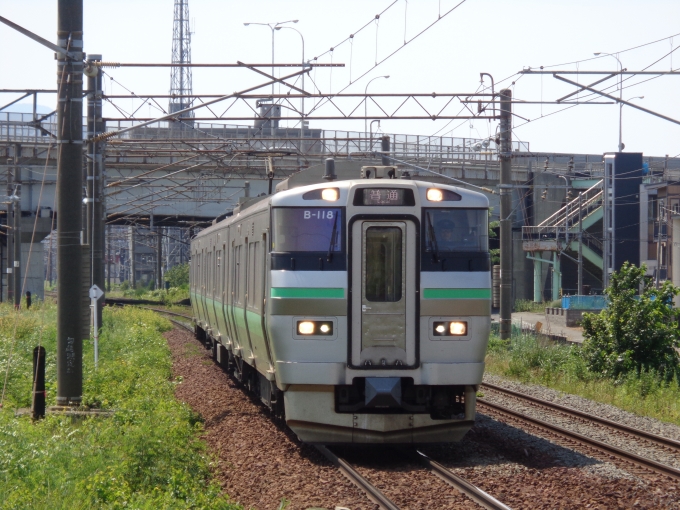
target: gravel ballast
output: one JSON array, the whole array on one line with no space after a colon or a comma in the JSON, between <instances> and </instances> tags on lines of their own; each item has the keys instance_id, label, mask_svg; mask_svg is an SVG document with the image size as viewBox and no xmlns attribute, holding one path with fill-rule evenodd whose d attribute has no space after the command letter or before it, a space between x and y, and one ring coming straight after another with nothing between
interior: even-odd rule
<instances>
[{"instance_id":1,"label":"gravel ballast","mask_svg":"<svg viewBox=\"0 0 680 510\"><path fill-rule=\"evenodd\" d=\"M246 508L261 509L277 509L283 498L290 502L286 509L324 508L377 509L376 505L351 483L314 448L303 444L255 400L246 395L210 358L210 354L189 332L174 330L165 334L173 356L173 375L178 382L176 396L202 416L205 430L204 438L215 461L215 474L224 491ZM423 447L425 453L514 509L591 508L680 508L680 487L665 477L641 478L623 469L485 416L478 415L477 423L461 443ZM366 458L350 455L350 462L404 509L475 508L475 504L419 466L399 459L389 460L378 449ZM543 388L527 387L489 376L488 382L543 398L539 392L551 392ZM627 417L646 421L650 431L673 437L666 424L657 424L644 418ZM589 412L587 407L578 407L571 402L573 398L554 392L553 400ZM586 401L578 405L602 406L602 416L613 419L611 407Z\"/></svg>"}]
</instances>

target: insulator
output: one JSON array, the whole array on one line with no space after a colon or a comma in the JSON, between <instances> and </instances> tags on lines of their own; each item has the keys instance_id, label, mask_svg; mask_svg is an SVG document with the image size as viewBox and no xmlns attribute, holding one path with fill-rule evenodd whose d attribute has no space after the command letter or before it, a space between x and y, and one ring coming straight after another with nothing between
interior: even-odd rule
<instances>
[{"instance_id":1,"label":"insulator","mask_svg":"<svg viewBox=\"0 0 680 510\"><path fill-rule=\"evenodd\" d=\"M120 67L120 63L114 62L93 62L91 63L97 67L106 68L116 68Z\"/></svg>"}]
</instances>

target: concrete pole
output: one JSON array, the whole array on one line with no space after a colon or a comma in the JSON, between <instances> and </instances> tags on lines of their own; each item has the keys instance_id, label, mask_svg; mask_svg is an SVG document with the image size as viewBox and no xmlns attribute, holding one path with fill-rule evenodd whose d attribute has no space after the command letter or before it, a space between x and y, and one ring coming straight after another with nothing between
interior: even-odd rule
<instances>
[{"instance_id":1,"label":"concrete pole","mask_svg":"<svg viewBox=\"0 0 680 510\"><path fill-rule=\"evenodd\" d=\"M582 251L583 245L583 229L582 220L583 216L582 201L582 197L583 193L580 191L578 200L579 216L579 233L578 256L578 288L577 292L579 296L583 295L583 255Z\"/></svg>"},{"instance_id":2,"label":"concrete pole","mask_svg":"<svg viewBox=\"0 0 680 510\"><path fill-rule=\"evenodd\" d=\"M157 243L156 250L156 289L162 289L162 257L163 253L162 246L162 238L163 240L162 231L162 227L158 226L156 229L156 239Z\"/></svg>"},{"instance_id":3,"label":"concrete pole","mask_svg":"<svg viewBox=\"0 0 680 510\"><path fill-rule=\"evenodd\" d=\"M129 260L128 260L130 272L129 277L129 282L132 288L136 288L136 279L135 256L135 232L134 227L130 226L129 229Z\"/></svg>"},{"instance_id":4,"label":"concrete pole","mask_svg":"<svg viewBox=\"0 0 680 510\"><path fill-rule=\"evenodd\" d=\"M6 229L7 255L7 303L14 303L14 237L12 233L13 217L14 206L12 202L8 200L7 211ZM14 168L12 160L8 158L7 175L7 196L9 197L13 195Z\"/></svg>"},{"instance_id":5,"label":"concrete pole","mask_svg":"<svg viewBox=\"0 0 680 510\"><path fill-rule=\"evenodd\" d=\"M111 226L105 227L107 230L107 240L106 245L108 254L107 258L106 267L107 289L111 289L111 259L112 255L111 236Z\"/></svg>"},{"instance_id":6,"label":"concrete pole","mask_svg":"<svg viewBox=\"0 0 680 510\"><path fill-rule=\"evenodd\" d=\"M22 293L21 262L21 170L19 166L19 160L21 156L21 145L15 143L14 156L14 170L13 183L15 198L13 201L13 224L12 228L13 244L13 268L14 280L13 278L14 287L13 291L14 295L14 308L19 310L21 301Z\"/></svg>"},{"instance_id":7,"label":"concrete pole","mask_svg":"<svg viewBox=\"0 0 680 510\"><path fill-rule=\"evenodd\" d=\"M74 54L75 58L71 60L61 54L57 54L58 70L57 74L58 104L57 108L58 150L57 177L57 256L58 290L57 335L57 405L79 405L82 399L82 334L83 330L82 295L81 233L82 229L82 101L83 43L82 39L83 17L83 0L58 0L58 45Z\"/></svg>"},{"instance_id":8,"label":"concrete pole","mask_svg":"<svg viewBox=\"0 0 680 510\"><path fill-rule=\"evenodd\" d=\"M553 267L552 290L552 300L554 301L559 299L559 292L561 280L561 273L560 256L556 250L553 254Z\"/></svg>"},{"instance_id":9,"label":"concrete pole","mask_svg":"<svg viewBox=\"0 0 680 510\"><path fill-rule=\"evenodd\" d=\"M511 103L512 93L510 89L505 89L500 92L501 99L500 114L500 223L500 247L501 269L500 302L500 339L509 339L511 335L512 304L512 221L510 217L512 208L512 187L511 164L512 155L511 130Z\"/></svg>"},{"instance_id":10,"label":"concrete pole","mask_svg":"<svg viewBox=\"0 0 680 510\"><path fill-rule=\"evenodd\" d=\"M86 184L87 192L86 215L86 230L85 241L90 247L91 274L89 286L96 285L103 291L105 291L103 276L101 236L102 226L100 191L101 179L101 156L99 152L99 144L89 141L87 148L87 179ZM89 55L85 72L87 76L87 138L91 140L95 136L103 132L101 117L101 73L92 63L96 61L101 61L101 55ZM94 322L102 326L102 310L105 299L101 299L96 301Z\"/></svg>"},{"instance_id":11,"label":"concrete pole","mask_svg":"<svg viewBox=\"0 0 680 510\"><path fill-rule=\"evenodd\" d=\"M542 301L541 283L542 281L542 263L537 260L533 260L534 268L533 266L534 271L533 282L533 288L534 302L539 303ZM535 254L532 255L536 256Z\"/></svg>"}]
</instances>

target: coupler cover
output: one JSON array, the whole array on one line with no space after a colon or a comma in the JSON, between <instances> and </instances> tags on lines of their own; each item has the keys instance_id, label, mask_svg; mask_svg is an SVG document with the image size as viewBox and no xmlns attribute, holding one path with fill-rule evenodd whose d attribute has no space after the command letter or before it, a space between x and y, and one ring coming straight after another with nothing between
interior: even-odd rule
<instances>
[{"instance_id":1,"label":"coupler cover","mask_svg":"<svg viewBox=\"0 0 680 510\"><path fill-rule=\"evenodd\" d=\"M401 405L401 378L365 378L365 403L366 407L392 407Z\"/></svg>"}]
</instances>

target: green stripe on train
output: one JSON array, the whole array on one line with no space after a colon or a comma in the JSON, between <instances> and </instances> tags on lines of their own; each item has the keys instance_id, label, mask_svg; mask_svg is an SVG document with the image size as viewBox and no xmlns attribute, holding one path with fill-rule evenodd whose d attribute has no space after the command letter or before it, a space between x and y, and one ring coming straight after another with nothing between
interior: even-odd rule
<instances>
[{"instance_id":1,"label":"green stripe on train","mask_svg":"<svg viewBox=\"0 0 680 510\"><path fill-rule=\"evenodd\" d=\"M314 288L272 287L271 290L271 298L309 298L313 299L320 298L343 299L345 296L345 292L343 288Z\"/></svg>"},{"instance_id":2,"label":"green stripe on train","mask_svg":"<svg viewBox=\"0 0 680 510\"><path fill-rule=\"evenodd\" d=\"M491 289L486 288L480 289L450 289L426 288L423 292L423 298L428 299L491 299Z\"/></svg>"}]
</instances>

